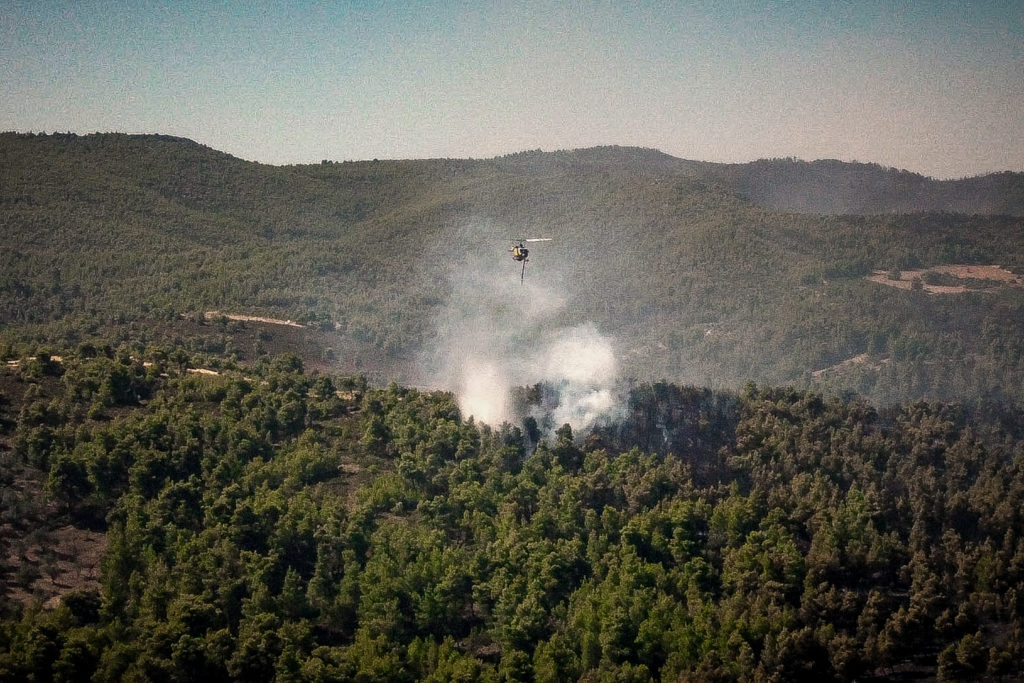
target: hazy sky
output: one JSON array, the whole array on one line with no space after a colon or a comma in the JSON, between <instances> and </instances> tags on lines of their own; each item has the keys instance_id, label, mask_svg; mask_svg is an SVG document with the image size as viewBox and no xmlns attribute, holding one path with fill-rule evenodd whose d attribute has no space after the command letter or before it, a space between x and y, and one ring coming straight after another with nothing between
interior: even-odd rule
<instances>
[{"instance_id":1,"label":"hazy sky","mask_svg":"<svg viewBox=\"0 0 1024 683\"><path fill-rule=\"evenodd\" d=\"M367 158L486 157L537 147L547 150L609 144L651 146L679 157L715 161L740 161L781 156L871 161L943 178L1000 170L1024 171L1024 0L919 0L619 2L414 2L96 1L0 0L0 130L157 132L183 136L243 158L278 164Z\"/></svg>"}]
</instances>

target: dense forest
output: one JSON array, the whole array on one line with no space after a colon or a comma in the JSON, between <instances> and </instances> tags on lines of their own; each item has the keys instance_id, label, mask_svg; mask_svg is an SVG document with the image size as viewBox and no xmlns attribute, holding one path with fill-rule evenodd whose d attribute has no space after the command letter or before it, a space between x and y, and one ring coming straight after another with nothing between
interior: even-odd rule
<instances>
[{"instance_id":1,"label":"dense forest","mask_svg":"<svg viewBox=\"0 0 1024 683\"><path fill-rule=\"evenodd\" d=\"M275 341L202 323L208 311L265 316L302 322L313 335L294 348L308 365L365 374L376 382L438 386L422 372L424 356L460 292L489 289L518 307L505 318L514 327L546 300L563 302L555 324L568 327L590 323L613 342L621 376L738 391L746 381L861 393L878 405L915 400L970 400L979 396L1024 399L1021 284L930 272L933 267L996 265L1015 276L1024 275L1021 174L1006 173L954 181L937 181L869 164L769 160L743 165L705 164L632 147L521 153L488 160L365 161L277 167L247 162L183 139L161 136L0 134L0 220L6 247L0 251L0 339L12 358L94 342L180 345L194 353L220 353L250 362L266 352L287 350ZM880 271L896 282L943 277L963 286L958 294L896 287L865 279ZM553 237L533 251L522 288L508 250L512 239L532 236Z\"/></svg>"},{"instance_id":2,"label":"dense forest","mask_svg":"<svg viewBox=\"0 0 1024 683\"><path fill-rule=\"evenodd\" d=\"M870 164L784 159L709 165L634 147L522 153L486 160L359 161L278 167L243 161L187 140L165 136L0 134L0 667L0 681L398 681L431 680L583 681L1022 680L1024 671L1024 175L1013 172L944 182ZM469 413L453 374L483 349L504 364L481 371L484 393L508 390L509 419L484 421ZM571 381L617 405L567 420ZM514 240L540 236L523 277L507 251Z\"/></svg>"},{"instance_id":3,"label":"dense forest","mask_svg":"<svg viewBox=\"0 0 1024 683\"><path fill-rule=\"evenodd\" d=\"M1024 437L1017 412L921 402L879 411L860 399L832 399L812 391L747 386L739 393L657 384L634 385L624 419L577 435L568 426L540 434L537 419L495 428L462 418L451 393L370 387L364 378L308 372L294 354L243 365L162 347L98 346L86 343L58 359L41 354L0 370L0 432L4 481L2 541L7 557L43 556L49 538L25 519L36 518L105 534L108 543L99 580L61 570L59 553L34 573L7 563L4 580L45 601L47 586L61 596L53 610L6 598L0 630L0 680L311 680L447 680L600 681L693 680L1016 679L1024 656ZM41 481L46 495L25 484Z\"/></svg>"}]
</instances>

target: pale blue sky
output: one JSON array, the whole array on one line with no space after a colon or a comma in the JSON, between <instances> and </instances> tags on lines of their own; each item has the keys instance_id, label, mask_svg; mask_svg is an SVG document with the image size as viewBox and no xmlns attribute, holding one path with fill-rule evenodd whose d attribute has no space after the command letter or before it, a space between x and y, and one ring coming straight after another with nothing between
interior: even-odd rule
<instances>
[{"instance_id":1,"label":"pale blue sky","mask_svg":"<svg viewBox=\"0 0 1024 683\"><path fill-rule=\"evenodd\" d=\"M946 178L1000 170L1024 171L1024 0L955 2L946 0L890 1L638 2L198 2L0 1L0 130L156 132L184 136L243 158L278 164L366 158L485 157L538 147L546 150L613 144L654 147L679 157L715 161L742 161L777 156L870 161Z\"/></svg>"}]
</instances>

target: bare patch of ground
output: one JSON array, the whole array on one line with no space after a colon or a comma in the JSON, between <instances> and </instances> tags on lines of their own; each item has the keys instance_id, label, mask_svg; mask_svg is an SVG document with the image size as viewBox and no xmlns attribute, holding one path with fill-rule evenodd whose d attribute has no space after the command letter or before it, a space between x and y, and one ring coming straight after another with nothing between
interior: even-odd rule
<instances>
[{"instance_id":1,"label":"bare patch of ground","mask_svg":"<svg viewBox=\"0 0 1024 683\"><path fill-rule=\"evenodd\" d=\"M923 269L895 271L876 270L865 279L876 283L907 290L917 287L932 294L955 294L970 291L990 291L1006 288L1024 288L1024 279L998 265L946 265Z\"/></svg>"},{"instance_id":2,"label":"bare patch of ground","mask_svg":"<svg viewBox=\"0 0 1024 683\"><path fill-rule=\"evenodd\" d=\"M232 320L251 322L259 322L268 324L288 326L302 328L302 324L289 320L285 320L254 316L231 314L226 314L219 311L207 311L204 317L208 320L214 320L220 318L224 318Z\"/></svg>"},{"instance_id":3,"label":"bare patch of ground","mask_svg":"<svg viewBox=\"0 0 1024 683\"><path fill-rule=\"evenodd\" d=\"M40 600L45 608L56 607L64 595L72 591L88 589L99 589L101 565L108 543L106 534L66 525L59 528L26 537L22 542L12 546L6 559L8 565L16 568L14 580L5 582L6 598L25 604Z\"/></svg>"},{"instance_id":4,"label":"bare patch of ground","mask_svg":"<svg viewBox=\"0 0 1024 683\"><path fill-rule=\"evenodd\" d=\"M60 377L45 374L27 380L18 369L0 363L0 602L7 600L28 604L39 602L48 607L55 607L64 595L74 590L99 588L101 563L107 547L107 536L100 531L73 526L68 514L52 501L45 491L45 473L21 461L13 452L14 418L28 401L26 390L33 386L34 400L47 400L63 393ZM63 359L51 356L51 361Z\"/></svg>"},{"instance_id":5,"label":"bare patch of ground","mask_svg":"<svg viewBox=\"0 0 1024 683\"><path fill-rule=\"evenodd\" d=\"M14 368L18 368L21 364L20 360L15 359L6 361L7 367ZM56 355L52 355L48 357L51 362L63 363L63 359L62 356Z\"/></svg>"},{"instance_id":6,"label":"bare patch of ground","mask_svg":"<svg viewBox=\"0 0 1024 683\"><path fill-rule=\"evenodd\" d=\"M811 374L814 379L820 379L825 376L832 373L842 371L857 366L865 366L872 370L877 371L881 369L883 365L889 362L889 359L881 359L873 363L868 353L862 353L829 367L813 371Z\"/></svg>"},{"instance_id":7,"label":"bare patch of ground","mask_svg":"<svg viewBox=\"0 0 1024 683\"><path fill-rule=\"evenodd\" d=\"M0 600L10 600L27 605L38 601L48 608L55 607L63 596L71 591L100 588L101 563L107 548L107 536L100 531L76 527L70 524L66 513L62 513L44 491L44 474L19 462L7 451L0 458L3 468L0 497Z\"/></svg>"}]
</instances>

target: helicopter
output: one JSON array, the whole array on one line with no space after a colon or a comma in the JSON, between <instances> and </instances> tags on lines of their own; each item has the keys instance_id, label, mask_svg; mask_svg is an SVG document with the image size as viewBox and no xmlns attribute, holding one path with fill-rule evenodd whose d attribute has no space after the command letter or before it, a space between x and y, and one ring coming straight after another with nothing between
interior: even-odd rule
<instances>
[{"instance_id":1,"label":"helicopter","mask_svg":"<svg viewBox=\"0 0 1024 683\"><path fill-rule=\"evenodd\" d=\"M522 262L521 283L525 280L525 265L528 260L529 250L524 244L525 243L549 241L553 238L529 238L527 239L519 239L517 245L513 239L513 245L510 250L513 259L518 262Z\"/></svg>"}]
</instances>

